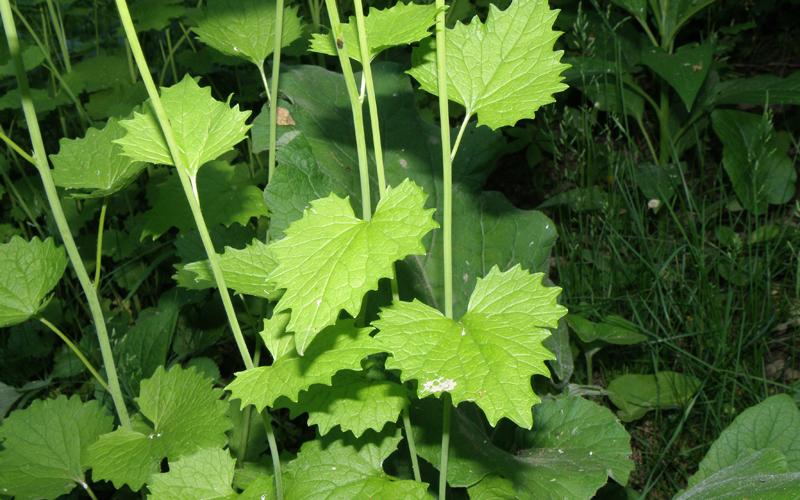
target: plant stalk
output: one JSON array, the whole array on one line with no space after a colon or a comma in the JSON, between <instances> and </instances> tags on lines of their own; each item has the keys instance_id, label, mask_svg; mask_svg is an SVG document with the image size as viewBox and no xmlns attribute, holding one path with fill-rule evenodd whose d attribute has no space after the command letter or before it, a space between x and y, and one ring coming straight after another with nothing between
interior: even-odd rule
<instances>
[{"instance_id":1,"label":"plant stalk","mask_svg":"<svg viewBox=\"0 0 800 500\"><path fill-rule=\"evenodd\" d=\"M452 159L447 84L446 61L446 9L445 0L435 0L436 12L435 39L438 97L440 120L443 178L443 229L444 275L444 310L446 318L453 318L452 239ZM439 499L446 498L451 405L451 398L449 393L445 393L442 398L444 407L443 418L439 485ZM465 128L466 120L462 126L462 132Z\"/></svg>"},{"instance_id":2,"label":"plant stalk","mask_svg":"<svg viewBox=\"0 0 800 500\"><path fill-rule=\"evenodd\" d=\"M363 76L363 81L365 85L369 112L375 160L376 164L378 186L380 197L382 198L387 187L384 167L381 137L379 119L374 82L371 69L371 63L363 10L362 0L354 0L353 4L355 13Z\"/></svg>"},{"instance_id":3,"label":"plant stalk","mask_svg":"<svg viewBox=\"0 0 800 500\"><path fill-rule=\"evenodd\" d=\"M278 92L282 43L284 0L276 0L276 9L273 57L271 92L267 94L271 96L269 111L269 119L270 126L269 133L268 156L268 180L272 180L275 169L276 163L277 124Z\"/></svg>"},{"instance_id":4,"label":"plant stalk","mask_svg":"<svg viewBox=\"0 0 800 500\"><path fill-rule=\"evenodd\" d=\"M220 296L239 351L246 369L252 369L254 365L235 313L219 262L219 257L214 247L200 207L196 178L187 174L169 121L148 66L132 21L126 0L115 0L118 12L137 67L149 95L152 108L157 118L177 171L211 267ZM278 456L271 424L265 428L273 457ZM279 461L275 467L276 485L276 493L279 499L283 497L280 482L281 469Z\"/></svg>"},{"instance_id":5,"label":"plant stalk","mask_svg":"<svg viewBox=\"0 0 800 500\"><path fill-rule=\"evenodd\" d=\"M126 428L130 428L130 420L120 386L100 301L86 270L68 225L48 163L45 149L34 106L30 96L30 90L21 55L18 37L9 0L0 0L0 12L9 49L15 68L24 113L34 151L34 157L53 216L70 260L88 302L96 331L103 361L108 379L108 386L121 425Z\"/></svg>"},{"instance_id":6,"label":"plant stalk","mask_svg":"<svg viewBox=\"0 0 800 500\"><path fill-rule=\"evenodd\" d=\"M408 408L403 410L402 415L403 424L410 455L413 472L415 481L420 482L421 478L419 463L417 455L414 436Z\"/></svg>"},{"instance_id":7,"label":"plant stalk","mask_svg":"<svg viewBox=\"0 0 800 500\"><path fill-rule=\"evenodd\" d=\"M41 317L38 320L47 327L61 339L73 353L82 363L99 384L108 392L111 392L108 385L99 372L91 363L74 343L59 329L52 323L45 318Z\"/></svg>"},{"instance_id":8,"label":"plant stalk","mask_svg":"<svg viewBox=\"0 0 800 500\"><path fill-rule=\"evenodd\" d=\"M103 240L105 221L108 204L108 199L106 196L103 201L98 224L98 233L96 247L95 267L94 286L97 291L99 289L101 274L101 265L103 244Z\"/></svg>"},{"instance_id":9,"label":"plant stalk","mask_svg":"<svg viewBox=\"0 0 800 500\"><path fill-rule=\"evenodd\" d=\"M362 212L362 218L368 222L371 218L371 208L368 163L363 117L359 92L345 44L339 15L336 0L324 0L331 26L331 30L337 47L337 53L342 69L351 106L355 131L361 192Z\"/></svg>"}]
</instances>

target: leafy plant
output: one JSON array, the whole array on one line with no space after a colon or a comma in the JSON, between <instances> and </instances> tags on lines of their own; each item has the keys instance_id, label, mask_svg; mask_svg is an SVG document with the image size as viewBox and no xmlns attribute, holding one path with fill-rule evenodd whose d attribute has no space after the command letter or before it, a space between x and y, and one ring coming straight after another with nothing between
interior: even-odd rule
<instances>
[{"instance_id":1,"label":"leafy plant","mask_svg":"<svg viewBox=\"0 0 800 500\"><path fill-rule=\"evenodd\" d=\"M603 59L576 57L564 62L558 13L544 0L512 0L508 2L401 3L368 8L354 0L343 23L336 0L324 0L329 27L322 28L322 1L285 7L283 2L211 0L187 8L182 1L117 0L111 5L0 0L7 47L0 45L0 76L15 74L17 86L0 99L0 111L21 107L25 117L0 130L11 155L0 167L0 200L8 196L15 225L0 223L0 323L10 334L0 345L4 373L34 364L16 352L36 353L42 379L0 388L0 429L0 495L52 499L80 488L92 498L131 494L163 498L426 498L432 495L477 498L591 498L603 488L624 488L634 474L632 439L625 426L652 411L683 407L685 419L703 393L699 379L662 368L646 375L612 373L606 390L594 385L593 356L611 346L658 345L652 333L619 315L569 311L547 273L560 262L549 258L557 237L555 223L540 211L520 208L494 187L494 162L528 140L526 158L542 158L550 104L572 83L604 109L632 115L649 143L645 104L657 111L660 149L634 179L642 191L665 199L676 195L687 170L679 161L691 127L709 117L723 145L723 164L743 205L756 215L793 197L790 143L774 131L771 116L711 108L756 99L765 88L791 103L794 79L751 81L739 91L716 82L714 40L674 48L679 31L711 2L617 1L654 45L631 56L661 82L658 105L646 86ZM796 484L795 442L779 433L747 433L753 422L772 419L793 433L797 407L785 396L776 396L737 417L678 495L782 493ZM548 202L607 211L614 200L600 189L578 189ZM717 239L755 246L780 236L769 226L743 240L733 229ZM577 349L584 351L589 385L570 384ZM311 18L310 56L305 54L306 11ZM585 396L607 396L619 414ZM43 192L24 170L36 166ZM52 331L66 344L54 356ZM78 22L92 13L94 34ZM779 479L766 489L759 483L769 474ZM64 249L46 236L56 228ZM30 139L33 155L15 141ZM284 48L293 62L317 65L281 63ZM68 258L80 288L66 272ZM74 338L55 325L70 325ZM20 45L16 23L26 30Z\"/></svg>"}]
</instances>

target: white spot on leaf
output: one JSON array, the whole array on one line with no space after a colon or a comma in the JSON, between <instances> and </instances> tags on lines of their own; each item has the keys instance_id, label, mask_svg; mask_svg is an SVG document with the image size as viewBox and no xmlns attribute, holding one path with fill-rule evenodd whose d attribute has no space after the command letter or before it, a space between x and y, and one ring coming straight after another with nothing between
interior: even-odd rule
<instances>
[{"instance_id":1,"label":"white spot on leaf","mask_svg":"<svg viewBox=\"0 0 800 500\"><path fill-rule=\"evenodd\" d=\"M443 377L438 377L438 378L428 381L423 384L423 393L428 393L435 394L452 391L456 387L457 383L452 379L446 379Z\"/></svg>"}]
</instances>

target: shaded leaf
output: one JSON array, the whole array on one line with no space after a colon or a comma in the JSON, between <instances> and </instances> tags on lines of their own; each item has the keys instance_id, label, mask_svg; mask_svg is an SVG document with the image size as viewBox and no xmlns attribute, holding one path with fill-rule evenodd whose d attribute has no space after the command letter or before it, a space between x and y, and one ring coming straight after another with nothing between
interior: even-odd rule
<instances>
[{"instance_id":1,"label":"shaded leaf","mask_svg":"<svg viewBox=\"0 0 800 500\"><path fill-rule=\"evenodd\" d=\"M260 67L274 50L276 4L274 0L209 0L197 25L193 30L202 42L227 55L245 59ZM303 32L302 19L298 16L298 6L289 6L284 9L281 38L283 48L302 36Z\"/></svg>"},{"instance_id":2,"label":"shaded leaf","mask_svg":"<svg viewBox=\"0 0 800 500\"><path fill-rule=\"evenodd\" d=\"M296 351L288 352L279 358L270 366L264 366L237 373L235 378L226 388L231 394L231 399L240 399L243 406L254 405L258 411L273 405L278 398L282 396L292 401L297 401L299 393L314 384L330 385L332 377L342 369L359 370L361 366L361 360L369 355L381 352L381 348L369 335L371 330L367 328L355 328L353 320L340 320L336 325L326 328L316 340L308 348L304 355L300 356Z\"/></svg>"},{"instance_id":3,"label":"shaded leaf","mask_svg":"<svg viewBox=\"0 0 800 500\"><path fill-rule=\"evenodd\" d=\"M34 401L27 409L14 411L0 426L0 442L3 448L0 452L0 490L3 494L23 498L42 498L53 499L69 493L78 485L86 486L85 472L89 467L86 458L86 449L102 435L112 429L113 417L97 401L83 402L76 395L70 398L60 396L54 399Z\"/></svg>"},{"instance_id":4,"label":"shaded leaf","mask_svg":"<svg viewBox=\"0 0 800 500\"><path fill-rule=\"evenodd\" d=\"M37 238L27 241L18 236L13 236L8 243L0 244L0 327L6 327L21 323L36 315L46 304L47 297L60 280L66 268L67 258L63 248L57 247L53 240L49 238L43 241Z\"/></svg>"},{"instance_id":5,"label":"shaded leaf","mask_svg":"<svg viewBox=\"0 0 800 500\"><path fill-rule=\"evenodd\" d=\"M670 54L658 48L652 48L642 52L642 62L668 83L678 94L685 105L687 110L691 111L695 100L707 77L710 69L714 52L714 46L709 44L701 45L685 45L677 49L674 53Z\"/></svg>"},{"instance_id":6,"label":"shaded leaf","mask_svg":"<svg viewBox=\"0 0 800 500\"><path fill-rule=\"evenodd\" d=\"M689 402L700 386L700 381L694 377L670 371L662 371L652 375L627 374L615 378L608 384L608 397L619 410L619 416L622 421L627 422L637 420L653 409L665 409L680 408Z\"/></svg>"},{"instance_id":7,"label":"shaded leaf","mask_svg":"<svg viewBox=\"0 0 800 500\"><path fill-rule=\"evenodd\" d=\"M227 498L236 494L231 486L233 479L236 460L230 456L228 451L213 448L199 450L193 454L170 463L170 470L165 473L153 475L148 483L152 499L172 499L185 498L204 499Z\"/></svg>"},{"instance_id":8,"label":"shaded leaf","mask_svg":"<svg viewBox=\"0 0 800 500\"><path fill-rule=\"evenodd\" d=\"M103 129L90 128L81 139L61 139L59 154L49 155L54 167L53 176L56 185L72 190L82 190L73 194L74 196L91 198L109 196L129 185L146 167L146 163L135 161L123 155L121 147L115 141L125 136L125 131L116 119L111 118Z\"/></svg>"}]
</instances>

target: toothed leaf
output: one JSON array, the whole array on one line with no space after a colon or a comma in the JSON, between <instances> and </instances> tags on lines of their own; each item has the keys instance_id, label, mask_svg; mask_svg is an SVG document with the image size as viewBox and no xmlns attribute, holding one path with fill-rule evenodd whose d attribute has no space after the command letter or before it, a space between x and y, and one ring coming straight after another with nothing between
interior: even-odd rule
<instances>
[{"instance_id":1,"label":"toothed leaf","mask_svg":"<svg viewBox=\"0 0 800 500\"><path fill-rule=\"evenodd\" d=\"M268 275L276 268L276 262L271 251L271 247L256 239L242 249L226 248L223 254L219 255L219 263L222 269L226 285L237 293L270 299L275 297L276 293L275 287L267 279ZM215 288L216 284L208 260L186 264L176 275L179 286L191 289L200 289Z\"/></svg>"},{"instance_id":2,"label":"toothed leaf","mask_svg":"<svg viewBox=\"0 0 800 500\"><path fill-rule=\"evenodd\" d=\"M161 89L161 101L174 134L180 162L187 175L194 178L202 165L217 158L245 139L249 125L244 124L251 112L240 112L238 105L231 108L228 103L218 101L211 96L211 87L201 87L187 74L182 81L170 87ZM135 112L133 118L119 122L129 133L116 141L121 146L124 154L135 160L158 164L176 166L155 115L150 109L148 100L145 113Z\"/></svg>"},{"instance_id":3,"label":"toothed leaf","mask_svg":"<svg viewBox=\"0 0 800 500\"><path fill-rule=\"evenodd\" d=\"M110 119L103 129L90 128L82 139L61 139L59 153L49 156L54 166L53 177L56 185L71 190L81 190L73 193L73 196L91 198L109 196L122 189L132 182L148 164L134 160L122 154L122 147L114 142L125 135L125 130L116 119Z\"/></svg>"},{"instance_id":4,"label":"toothed leaf","mask_svg":"<svg viewBox=\"0 0 800 500\"><path fill-rule=\"evenodd\" d=\"M152 499L179 499L183 498L206 499L218 499L235 497L235 492L231 486L233 479L236 460L230 456L228 451L213 448L200 450L193 454L170 463L169 472L153 475L148 483Z\"/></svg>"},{"instance_id":5,"label":"toothed leaf","mask_svg":"<svg viewBox=\"0 0 800 500\"><path fill-rule=\"evenodd\" d=\"M551 10L546 0L513 0L505 11L501 11L494 5L490 5L486 22L482 23L477 16L468 24L456 23L455 27L446 31L447 77L448 98L464 106L468 115L477 114L479 124L488 126L493 129L516 124L520 119L532 118L538 108L554 101L553 94L567 89L561 74L568 66L559 62L563 51L554 51L553 46L560 33L553 31L552 26L558 12ZM412 57L412 68L408 73L419 82L423 90L438 95L436 58L432 42L414 50Z\"/></svg>"},{"instance_id":6,"label":"toothed leaf","mask_svg":"<svg viewBox=\"0 0 800 500\"><path fill-rule=\"evenodd\" d=\"M274 0L210 0L197 27L193 28L202 42L227 55L245 59L260 67L274 50L276 4ZM283 13L282 46L287 46L303 35L303 23L298 14L298 6L288 6Z\"/></svg>"},{"instance_id":7,"label":"toothed leaf","mask_svg":"<svg viewBox=\"0 0 800 500\"><path fill-rule=\"evenodd\" d=\"M8 243L0 244L0 327L6 327L21 323L36 315L45 304L47 297L60 280L66 268L66 256L63 248L57 247L52 239L41 240L37 238L27 241L15 235Z\"/></svg>"},{"instance_id":8,"label":"toothed leaf","mask_svg":"<svg viewBox=\"0 0 800 500\"><path fill-rule=\"evenodd\" d=\"M407 179L398 186L389 189L378 205L372 220L368 222L356 217L348 200L334 195L314 201L301 219L295 222L287 229L285 238L271 245L278 265L269 280L286 291L274 309L278 312L291 309L291 318L286 330L293 332L298 353L302 355L309 344L324 327L334 324L342 309L354 317L358 314L365 292L377 289L379 279L392 277L393 263L410 255L420 255L426 253L421 239L437 225L432 218L432 210L424 208L426 194L415 184Z\"/></svg>"},{"instance_id":9,"label":"toothed leaf","mask_svg":"<svg viewBox=\"0 0 800 500\"><path fill-rule=\"evenodd\" d=\"M0 494L13 496L17 498L41 498L52 499L67 494L77 486L86 484L85 472L89 467L86 458L87 447L96 441L100 435L110 431L113 425L113 418L97 401L83 403L77 395L70 398L61 396L55 399L34 401L28 408L13 412L0 427Z\"/></svg>"},{"instance_id":10,"label":"toothed leaf","mask_svg":"<svg viewBox=\"0 0 800 500\"><path fill-rule=\"evenodd\" d=\"M220 399L222 391L212 387L211 381L194 369L184 369L176 365L168 370L160 366L151 378L141 381L140 395L136 400L142 415L147 418L152 425L143 424L135 430L121 428L103 436L89 449L89 457L93 470L93 479L111 481L118 489L125 483L135 491L139 489L153 472L157 472L160 463L164 457L173 460L192 453L200 449L222 447L227 443L226 431L232 426L227 414L228 404Z\"/></svg>"},{"instance_id":11,"label":"toothed leaf","mask_svg":"<svg viewBox=\"0 0 800 500\"><path fill-rule=\"evenodd\" d=\"M414 43L424 39L430 35L429 29L435 22L436 9L434 4L397 3L392 7L380 10L374 7L369 9L364 22L370 58L372 60L383 51L392 47ZM343 43L349 57L360 62L361 60L355 17L351 16L348 22L342 24ZM309 51L337 56L336 44L331 33L312 35Z\"/></svg>"},{"instance_id":12,"label":"toothed leaf","mask_svg":"<svg viewBox=\"0 0 800 500\"><path fill-rule=\"evenodd\" d=\"M401 412L408 402L407 391L402 385L388 380L372 380L363 372L348 371L340 371L333 377L331 386L314 385L299 395L298 402L288 404L294 418L303 413L309 413L308 424L318 426L320 434L325 435L338 425L342 431L351 431L357 438L369 429L379 431L389 422L396 422Z\"/></svg>"},{"instance_id":13,"label":"toothed leaf","mask_svg":"<svg viewBox=\"0 0 800 500\"><path fill-rule=\"evenodd\" d=\"M486 277L477 282L465 315L458 321L446 318L438 311L418 301L396 303L381 312L380 319L372 324L380 330L377 340L392 355L387 361L387 368L401 370L401 380L418 380L418 397L451 393L453 405L463 401L474 401L484 412L492 426L505 416L524 428L530 428L533 423L531 409L540 399L531 388L531 377L536 374L550 377L545 361L555 358L541 343L551 334L546 328L556 328L559 320L567 310L555 302L561 288L543 286L541 272L533 275L516 266L505 273L496 267L492 268Z\"/></svg>"},{"instance_id":14,"label":"toothed leaf","mask_svg":"<svg viewBox=\"0 0 800 500\"><path fill-rule=\"evenodd\" d=\"M355 328L353 320L342 320L335 325L324 330L316 341L310 345L304 356L300 356L296 351L290 351L279 358L270 366L264 366L237 373L235 379L225 388L232 393L231 398L242 400L242 406L254 405L259 412L268 406L272 406L279 397L283 396L292 401L297 401L299 393L314 384L330 385L333 376L342 369L359 370L361 360L367 356L381 351L381 347L370 337L371 328Z\"/></svg>"}]
</instances>

